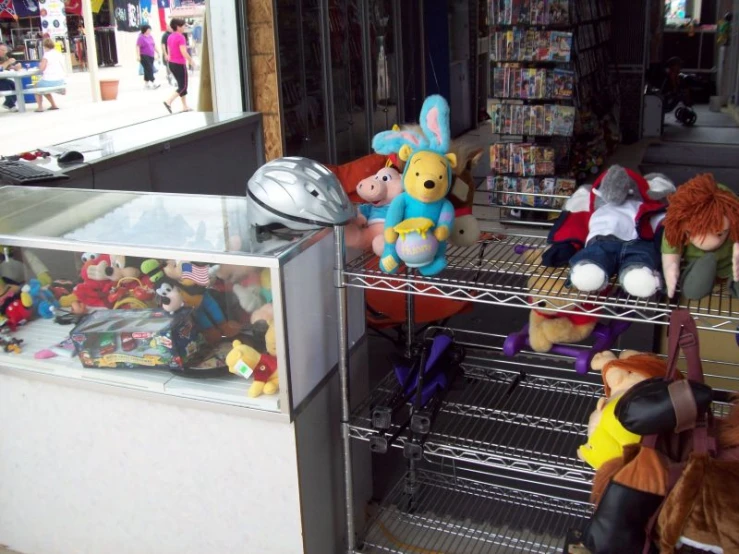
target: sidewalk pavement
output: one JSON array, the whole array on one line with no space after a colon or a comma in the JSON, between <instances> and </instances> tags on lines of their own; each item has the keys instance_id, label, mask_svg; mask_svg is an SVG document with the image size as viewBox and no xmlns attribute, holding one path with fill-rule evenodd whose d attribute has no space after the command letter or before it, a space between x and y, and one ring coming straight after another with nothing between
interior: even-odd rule
<instances>
[{"instance_id":1,"label":"sidewalk pavement","mask_svg":"<svg viewBox=\"0 0 739 554\"><path fill-rule=\"evenodd\" d=\"M67 75L67 95L53 95L60 110L35 113L36 104L28 104L26 113L10 112L0 106L0 155L10 155L45 147L126 126L158 118L171 117L162 103L175 89L167 83L165 68L160 67L155 80L162 86L155 90L144 89L143 77L138 75L135 69L119 67L99 68L99 79L119 78L119 97L113 101L93 102L89 72L77 72ZM191 75L189 92L187 97L189 108L197 109L199 86L199 70L195 74ZM173 113L177 113L181 108L178 98L173 103ZM48 109L48 103L44 98L44 106Z\"/></svg>"}]
</instances>

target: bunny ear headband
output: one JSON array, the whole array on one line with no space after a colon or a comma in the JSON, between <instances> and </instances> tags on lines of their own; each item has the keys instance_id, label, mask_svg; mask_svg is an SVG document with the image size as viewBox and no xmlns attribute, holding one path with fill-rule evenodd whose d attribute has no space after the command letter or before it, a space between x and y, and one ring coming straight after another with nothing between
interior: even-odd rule
<instances>
[{"instance_id":1,"label":"bunny ear headband","mask_svg":"<svg viewBox=\"0 0 739 554\"><path fill-rule=\"evenodd\" d=\"M420 124L424 134L408 130L395 129L378 133L373 139L372 146L376 153L386 155L397 153L403 145L407 145L414 151L428 150L443 155L447 153L450 145L450 134L449 105L441 95L433 95L426 98L421 111Z\"/></svg>"}]
</instances>

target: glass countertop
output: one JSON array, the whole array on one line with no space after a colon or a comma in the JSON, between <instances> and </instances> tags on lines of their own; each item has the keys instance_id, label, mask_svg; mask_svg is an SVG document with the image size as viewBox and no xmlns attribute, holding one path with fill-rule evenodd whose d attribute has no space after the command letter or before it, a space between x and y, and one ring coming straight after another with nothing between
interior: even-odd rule
<instances>
[{"instance_id":1,"label":"glass countertop","mask_svg":"<svg viewBox=\"0 0 739 554\"><path fill-rule=\"evenodd\" d=\"M254 113L241 113L223 114L208 112L188 112L177 114L173 116L167 116L98 134L76 139L55 145L46 149L54 156L68 151L76 151L82 153L85 159L83 163L100 160L112 156L158 144L210 128L248 117L252 117Z\"/></svg>"},{"instance_id":2,"label":"glass countertop","mask_svg":"<svg viewBox=\"0 0 739 554\"><path fill-rule=\"evenodd\" d=\"M0 188L0 240L17 239L28 239L32 242L51 241L57 247L63 246L67 249L86 250L85 244L155 249L172 249L196 253L227 253L277 257L292 249L315 232L291 233L289 240L274 237L259 241L248 219L247 198L236 197L108 191L53 188L7 186Z\"/></svg>"}]
</instances>

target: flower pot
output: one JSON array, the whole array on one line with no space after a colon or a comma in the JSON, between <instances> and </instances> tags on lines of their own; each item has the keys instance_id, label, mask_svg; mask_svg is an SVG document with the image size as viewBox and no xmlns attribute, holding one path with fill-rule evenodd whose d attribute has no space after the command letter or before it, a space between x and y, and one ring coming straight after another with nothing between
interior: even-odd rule
<instances>
[{"instance_id":1,"label":"flower pot","mask_svg":"<svg viewBox=\"0 0 739 554\"><path fill-rule=\"evenodd\" d=\"M100 80L100 85L101 99L104 101L116 100L118 94L119 80L115 79L108 79L106 80Z\"/></svg>"}]
</instances>

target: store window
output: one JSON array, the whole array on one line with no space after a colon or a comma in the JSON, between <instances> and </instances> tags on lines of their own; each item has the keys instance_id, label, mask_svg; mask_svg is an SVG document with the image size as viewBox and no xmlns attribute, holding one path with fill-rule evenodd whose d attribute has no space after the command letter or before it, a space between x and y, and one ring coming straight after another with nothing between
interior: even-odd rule
<instances>
[{"instance_id":1,"label":"store window","mask_svg":"<svg viewBox=\"0 0 739 554\"><path fill-rule=\"evenodd\" d=\"M666 0L665 5L665 13L668 24L672 20L683 20L686 16L686 0Z\"/></svg>"},{"instance_id":2,"label":"store window","mask_svg":"<svg viewBox=\"0 0 739 554\"><path fill-rule=\"evenodd\" d=\"M11 102L3 96L4 108L0 108L0 124L7 139L0 142L0 155L6 156L47 147L143 122L164 118L170 115L164 102L170 102L173 114L187 109L204 112L233 113L241 112L245 109L241 47L245 40L245 27L239 18L237 0L7 0L0 6L0 40L7 48L7 57L15 59L23 75L21 87L33 89L44 77L40 70L44 54L43 39L52 38L57 52L65 88L49 92L51 99L27 93ZM163 37L169 32L171 18L180 18L186 22L182 32L192 62L187 61L183 77L187 82L187 105L171 98L178 85L176 77L165 62ZM14 88L16 81L0 76L0 89ZM32 117L18 112L37 112L45 112ZM146 43L141 40L141 29L146 29Z\"/></svg>"}]
</instances>

